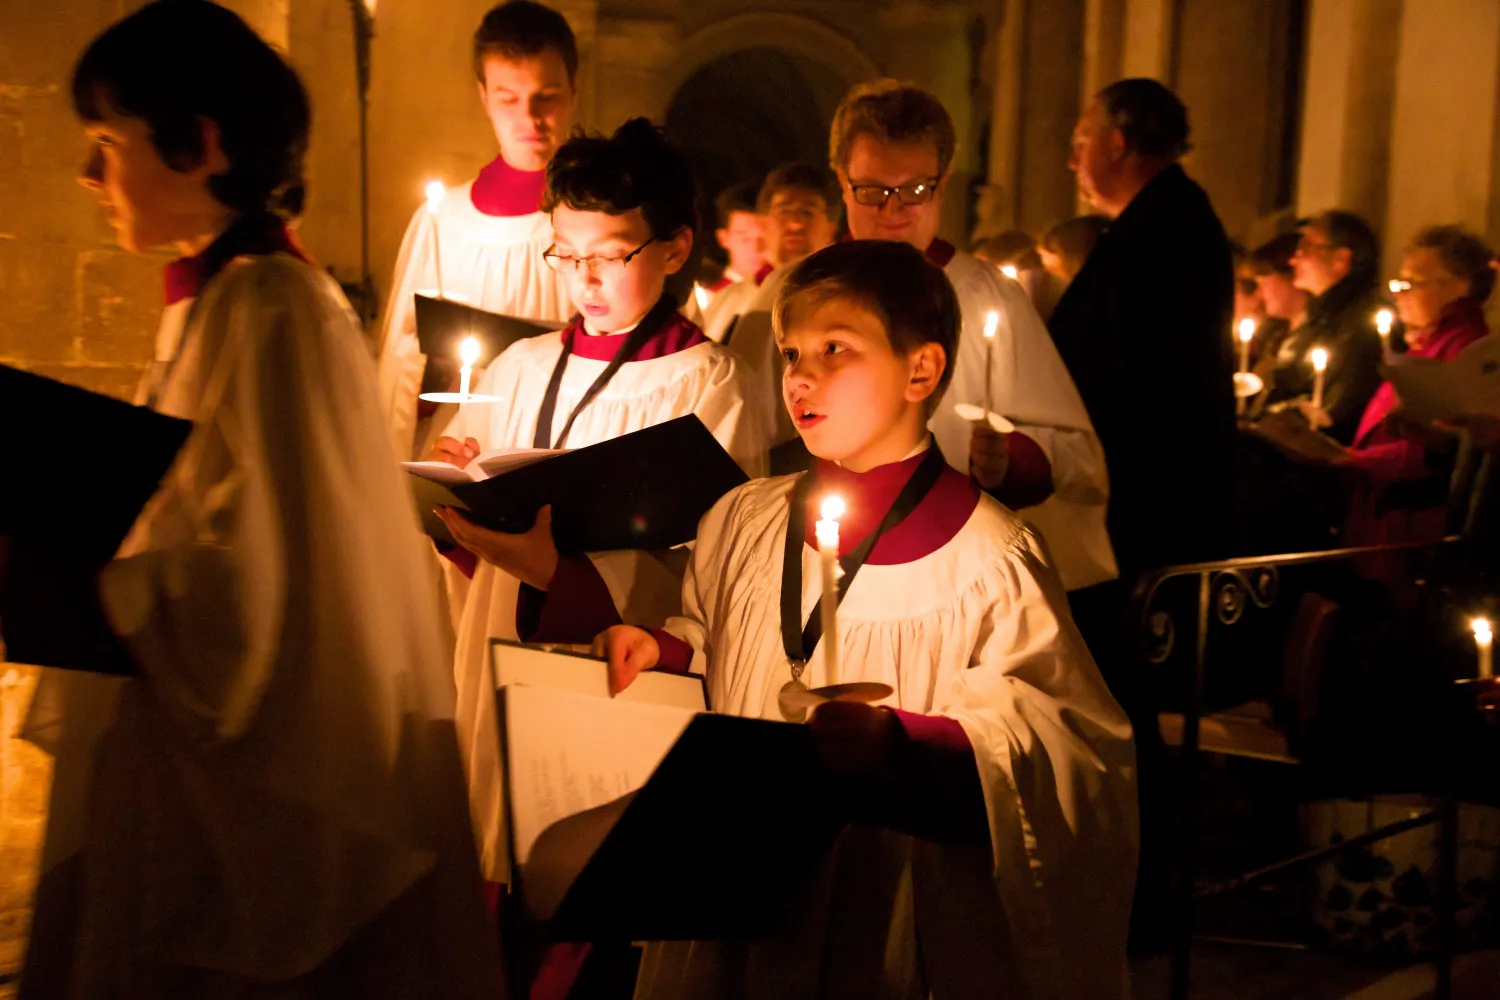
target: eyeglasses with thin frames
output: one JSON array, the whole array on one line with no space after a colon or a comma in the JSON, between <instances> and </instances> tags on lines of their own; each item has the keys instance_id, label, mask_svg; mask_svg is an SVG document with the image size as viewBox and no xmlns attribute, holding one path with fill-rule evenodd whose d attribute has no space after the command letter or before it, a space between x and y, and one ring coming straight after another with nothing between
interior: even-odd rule
<instances>
[{"instance_id":1,"label":"eyeglasses with thin frames","mask_svg":"<svg viewBox=\"0 0 1500 1000\"><path fill-rule=\"evenodd\" d=\"M871 184L850 184L855 202L868 207L884 207L894 195L903 206L918 206L930 202L935 195L938 181L934 178L893 187Z\"/></svg>"},{"instance_id":2,"label":"eyeglasses with thin frames","mask_svg":"<svg viewBox=\"0 0 1500 1000\"><path fill-rule=\"evenodd\" d=\"M626 266L647 247L656 241L652 236L639 246L625 255L616 257L598 256L577 257L557 253L553 246L543 253L543 258L553 270L567 274L575 274L582 270L595 277L615 276L623 272Z\"/></svg>"}]
</instances>

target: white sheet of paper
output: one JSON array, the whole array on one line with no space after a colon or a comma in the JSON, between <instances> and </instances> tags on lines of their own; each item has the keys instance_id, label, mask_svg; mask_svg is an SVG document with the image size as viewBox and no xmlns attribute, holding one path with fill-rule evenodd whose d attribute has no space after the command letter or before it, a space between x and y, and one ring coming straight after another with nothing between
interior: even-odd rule
<instances>
[{"instance_id":1,"label":"white sheet of paper","mask_svg":"<svg viewBox=\"0 0 1500 1000\"><path fill-rule=\"evenodd\" d=\"M1394 386L1401 399L1403 408L1416 417L1427 420L1446 420L1462 414L1478 414L1500 417L1500 337L1492 334L1477 341L1449 362L1423 358L1411 358L1398 365L1382 366L1381 372Z\"/></svg>"},{"instance_id":2,"label":"white sheet of paper","mask_svg":"<svg viewBox=\"0 0 1500 1000\"><path fill-rule=\"evenodd\" d=\"M495 450L482 454L462 469L445 462L427 461L402 463L403 468L412 473L437 482L451 485L484 480L563 453L566 449L509 448Z\"/></svg>"},{"instance_id":3,"label":"white sheet of paper","mask_svg":"<svg viewBox=\"0 0 1500 1000\"><path fill-rule=\"evenodd\" d=\"M553 687L518 685L505 686L501 692L508 804L516 863L525 865L541 832L560 820L608 803L641 788L696 713L680 707L595 697Z\"/></svg>"},{"instance_id":4,"label":"white sheet of paper","mask_svg":"<svg viewBox=\"0 0 1500 1000\"><path fill-rule=\"evenodd\" d=\"M560 652L537 646L496 639L491 641L491 655L497 688L509 685L546 686L604 699L611 699L605 660L570 652ZM701 677L648 671L640 674L626 690L613 697L617 701L659 704L699 712L708 710Z\"/></svg>"}]
</instances>

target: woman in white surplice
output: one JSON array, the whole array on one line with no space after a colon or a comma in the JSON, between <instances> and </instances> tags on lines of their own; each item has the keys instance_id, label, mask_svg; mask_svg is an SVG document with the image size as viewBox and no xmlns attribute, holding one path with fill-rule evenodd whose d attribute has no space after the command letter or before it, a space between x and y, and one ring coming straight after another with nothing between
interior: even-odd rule
<instances>
[{"instance_id":1,"label":"woman in white surplice","mask_svg":"<svg viewBox=\"0 0 1500 1000\"><path fill-rule=\"evenodd\" d=\"M45 673L26 735L56 755L55 784L22 998L181 997L498 998L503 990L494 929L484 914L452 722L454 693L428 566L376 399L373 366L351 312L333 280L302 257L274 210L297 208L308 123L306 96L291 69L235 15L204 0L158 0L110 28L91 45L75 71L74 100L93 146L83 183L98 194L127 250L175 244L191 255L168 268L168 304L139 402L195 423L187 444L97 584L102 612L138 668L130 679L57 671Z\"/></svg>"},{"instance_id":2,"label":"woman in white surplice","mask_svg":"<svg viewBox=\"0 0 1500 1000\"><path fill-rule=\"evenodd\" d=\"M780 925L763 939L655 943L643 959L636 995L643 1000L863 997L879 1000L1118 1000L1128 994L1124 951L1137 844L1132 735L1069 616L1062 584L1038 535L947 463L926 429L930 408L942 395L958 337L959 303L945 275L904 242L852 241L816 253L791 271L774 311L788 409L816 462L810 473L751 482L728 494L704 517L683 589L683 613L655 631L616 625L598 639L619 691L644 669L664 667L705 673L714 711L777 720L800 717L782 698L832 683L877 682L892 690L879 706L833 701L816 708L810 723L825 768L857 776L859 820L844 833L819 872L795 897ZM839 599L836 670L817 631L822 590L811 530L822 497L831 491L847 502L838 540L849 583ZM796 837L800 817L788 816L785 836ZM786 607L801 609L794 621L781 621Z\"/></svg>"}]
</instances>

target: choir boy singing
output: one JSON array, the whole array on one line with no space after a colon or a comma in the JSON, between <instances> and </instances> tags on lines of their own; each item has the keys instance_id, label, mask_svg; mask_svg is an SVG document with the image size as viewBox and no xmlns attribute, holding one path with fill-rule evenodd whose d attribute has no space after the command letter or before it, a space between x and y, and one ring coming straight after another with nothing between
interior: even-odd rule
<instances>
[{"instance_id":1,"label":"choir boy singing","mask_svg":"<svg viewBox=\"0 0 1500 1000\"><path fill-rule=\"evenodd\" d=\"M936 96L914 86L883 79L853 88L834 115L829 156L842 186L850 233L854 239L903 240L922 252L947 275L959 299L962 331L953 364L952 384L943 405L933 410L931 428L950 460L986 491L1036 526L1046 539L1069 591L1115 577L1116 566L1105 523L1108 483L1102 447L1072 380L1023 285L938 237L942 206L956 148L956 137L951 117ZM1014 432L1001 433L988 423L967 419L955 410L956 403L989 409L1012 422ZM993 315L993 338L986 334Z\"/></svg>"},{"instance_id":2,"label":"choir boy singing","mask_svg":"<svg viewBox=\"0 0 1500 1000\"><path fill-rule=\"evenodd\" d=\"M418 394L427 362L417 342L413 294L443 295L492 312L541 321L564 321L572 313L562 276L546 267L541 255L553 240L548 218L539 208L548 163L573 126L578 55L574 37L562 14L530 0L510 0L488 11L475 34L473 47L479 99L499 144L499 155L471 181L444 194L435 217L425 206L416 211L403 238L385 311L379 369L381 398L388 411L395 449L402 459L425 451L430 432L436 432L452 414L440 415L436 423L423 419Z\"/></svg>"},{"instance_id":3,"label":"choir boy singing","mask_svg":"<svg viewBox=\"0 0 1500 1000\"><path fill-rule=\"evenodd\" d=\"M748 183L726 188L715 200L718 223L714 238L729 257L721 279L705 288L710 298L704 313L704 331L712 340L722 343L734 321L752 302L760 285L773 269L763 250L763 223L755 205L756 192Z\"/></svg>"},{"instance_id":4,"label":"choir boy singing","mask_svg":"<svg viewBox=\"0 0 1500 1000\"><path fill-rule=\"evenodd\" d=\"M135 673L119 678L59 670L44 672L25 734L56 756L43 867L20 996L33 1000L118 997L466 998L499 995L502 984L494 931L483 910L452 718L454 693L429 571L401 472L391 462L366 343L337 285L297 249L283 221L299 208L310 112L303 87L289 66L236 15L204 0L157 0L107 30L89 46L73 74L72 97L91 146L82 183L96 194L126 251L175 246L185 255L166 268L167 305L138 402L194 424L184 448L114 558L81 587Z\"/></svg>"},{"instance_id":5,"label":"choir boy singing","mask_svg":"<svg viewBox=\"0 0 1500 1000\"><path fill-rule=\"evenodd\" d=\"M837 183L828 169L792 161L773 169L763 183L756 203L763 219L763 250L773 270L761 280L758 292L746 303L724 339L744 363L747 389L765 419L761 431L776 446L797 436L780 403L781 365L771 330L770 314L779 287L794 264L832 243L837 236L840 208Z\"/></svg>"},{"instance_id":6,"label":"choir boy singing","mask_svg":"<svg viewBox=\"0 0 1500 1000\"><path fill-rule=\"evenodd\" d=\"M664 284L690 257L695 220L694 189L689 161L643 118L629 120L611 137L576 137L562 146L550 164L543 206L550 214L556 240L544 256L565 280L577 314L563 331L514 343L491 365L474 391L504 398L504 403L467 406L436 443L432 457L462 466L482 451L505 447L579 448L694 413L751 475L761 470L765 448L741 391L734 359L679 313ZM553 541L549 508L544 508L531 531L511 535L474 526L453 509L441 513L458 543L479 559L459 620L455 663L460 737L470 765L471 799L487 879L503 882L505 874L493 684L489 682L488 643L491 637L584 642L612 623L672 613L680 599L680 568L644 552L615 552L560 558Z\"/></svg>"},{"instance_id":7,"label":"choir boy singing","mask_svg":"<svg viewBox=\"0 0 1500 1000\"><path fill-rule=\"evenodd\" d=\"M654 632L621 624L598 637L617 691L648 668L704 672L714 711L781 721L785 690L856 681L883 682L896 692L879 706L837 701L820 705L810 722L827 766L861 776L860 815L776 930L765 940L657 944L647 950L636 994L641 998L810 997L1120 998L1127 995L1124 951L1136 844L1132 734L1070 618L1066 597L1040 536L946 461L927 425L951 378L960 329L959 304L949 279L905 242L855 241L829 247L794 268L774 309L778 344L785 360L784 402L816 463L809 473L750 482L725 496L703 519L683 588L683 612ZM834 493L848 506L839 535L846 572L838 613L836 670L830 669L827 643L803 627L820 619L821 584L812 532L823 499Z\"/></svg>"}]
</instances>

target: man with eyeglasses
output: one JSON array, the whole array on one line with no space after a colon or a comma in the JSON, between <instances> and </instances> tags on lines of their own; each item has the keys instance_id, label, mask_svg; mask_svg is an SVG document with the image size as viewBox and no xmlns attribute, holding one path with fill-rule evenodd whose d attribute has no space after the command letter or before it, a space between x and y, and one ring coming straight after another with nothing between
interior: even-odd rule
<instances>
[{"instance_id":1,"label":"man with eyeglasses","mask_svg":"<svg viewBox=\"0 0 1500 1000\"><path fill-rule=\"evenodd\" d=\"M946 459L1003 503L1023 513L1045 536L1065 585L1072 590L1115 577L1116 567L1105 524L1108 483L1102 448L1071 379L1025 289L991 265L958 250L938 236L943 196L957 145L952 119L937 97L914 86L881 79L854 87L836 111L831 132L830 161L840 181L851 238L905 242L920 250L945 273L958 295L963 321L951 385L929 424ZM955 407L964 403L982 410L988 397L991 410L1014 426L1004 434L989 422L966 419ZM989 315L995 315L993 342L984 335Z\"/></svg>"}]
</instances>

